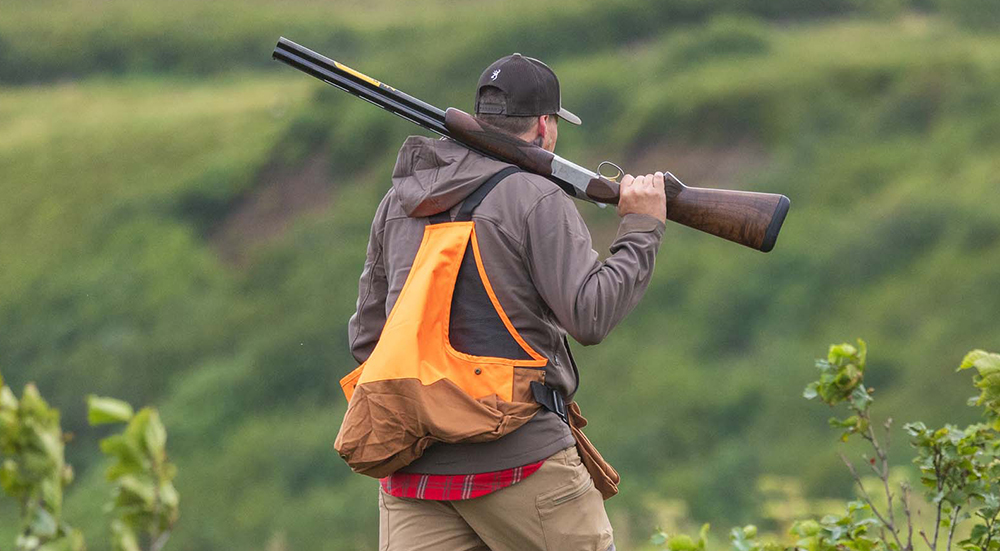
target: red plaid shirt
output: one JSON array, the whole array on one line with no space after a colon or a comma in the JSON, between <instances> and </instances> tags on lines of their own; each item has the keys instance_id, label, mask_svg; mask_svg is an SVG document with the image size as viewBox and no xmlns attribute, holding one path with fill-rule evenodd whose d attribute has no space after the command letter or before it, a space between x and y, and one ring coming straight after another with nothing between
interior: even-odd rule
<instances>
[{"instance_id":1,"label":"red plaid shirt","mask_svg":"<svg viewBox=\"0 0 1000 551\"><path fill-rule=\"evenodd\" d=\"M435 475L408 473L395 473L380 480L382 489L388 494L397 497L447 501L471 499L489 494L512 485L526 478L538 470L545 460L536 463L494 472L463 475Z\"/></svg>"}]
</instances>

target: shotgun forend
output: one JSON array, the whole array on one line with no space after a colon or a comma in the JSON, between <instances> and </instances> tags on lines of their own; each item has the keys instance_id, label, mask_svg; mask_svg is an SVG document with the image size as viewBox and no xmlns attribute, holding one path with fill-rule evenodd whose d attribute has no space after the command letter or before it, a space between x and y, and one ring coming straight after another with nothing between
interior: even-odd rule
<instances>
[{"instance_id":1,"label":"shotgun forend","mask_svg":"<svg viewBox=\"0 0 1000 551\"><path fill-rule=\"evenodd\" d=\"M550 152L488 126L469 114L455 108L439 109L373 78L282 37L274 49L272 57L429 130L455 140L473 150L548 178L573 197L601 204L616 204L619 197L619 185L613 181ZM665 171L667 219L766 253L773 248L790 204L788 197L776 194L688 187L670 173Z\"/></svg>"}]
</instances>

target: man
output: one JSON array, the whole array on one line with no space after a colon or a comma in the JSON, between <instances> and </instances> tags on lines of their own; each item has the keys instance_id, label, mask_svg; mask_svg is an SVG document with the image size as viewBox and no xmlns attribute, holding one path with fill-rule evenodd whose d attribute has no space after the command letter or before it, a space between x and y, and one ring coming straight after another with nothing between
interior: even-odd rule
<instances>
[{"instance_id":1,"label":"man","mask_svg":"<svg viewBox=\"0 0 1000 551\"><path fill-rule=\"evenodd\" d=\"M580 377L566 341L567 333L583 345L597 344L637 305L649 282L667 214L662 173L623 178L618 213L622 219L609 258L601 262L592 247L590 234L572 199L546 177L518 171L497 182L472 212L480 273L489 298L481 301L483 312L466 311L485 293L467 288L461 273L455 286L448 340L461 353L510 357L488 349L476 332L488 316L507 317L506 328L524 350L544 355L544 385L568 404L575 392ZM380 482L380 550L602 551L614 548L612 530L603 506L602 493L581 461L569 422L550 405L514 431L488 443L432 444L414 461ZM401 148L393 176L393 185L377 209L360 284L357 310L349 325L350 346L357 361L364 363L375 349L389 315L400 296L429 224L452 220L472 193L508 165L473 152L453 141L410 136ZM492 64L482 73L476 93L476 117L508 134L553 152L557 141L560 120L580 125L580 119L562 107L556 74L538 60L513 53ZM465 259L475 273L471 244Z\"/></svg>"}]
</instances>

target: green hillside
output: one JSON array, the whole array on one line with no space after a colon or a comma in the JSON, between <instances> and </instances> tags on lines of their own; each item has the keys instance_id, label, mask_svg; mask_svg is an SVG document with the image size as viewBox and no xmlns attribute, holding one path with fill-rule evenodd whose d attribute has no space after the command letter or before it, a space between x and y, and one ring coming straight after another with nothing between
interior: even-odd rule
<instances>
[{"instance_id":1,"label":"green hillside","mask_svg":"<svg viewBox=\"0 0 1000 551\"><path fill-rule=\"evenodd\" d=\"M65 505L70 522L84 528L90 549L108 549L102 505L107 498L96 442L104 433L86 426L84 394L111 395L160 408L168 429L183 515L168 550L363 550L377 547L376 481L352 474L331 449L345 406L337 380L355 366L345 342L372 215L386 188L399 143L416 128L269 59L276 38L282 34L440 106L469 109L480 70L511 50L542 58L560 74L564 104L585 119L582 128L562 128L558 153L586 166L611 158L630 171L670 170L689 185L784 193L793 204L775 250L765 255L674 225L668 226L653 283L637 310L599 347L573 346L583 374L578 400L591 423L587 433L623 475L622 494L608 502L621 550L640 549L656 523L676 515L721 529L746 521L768 526L756 483L765 474L797 476L810 497L847 497L851 491L821 408L799 397L827 343L863 336L871 346L868 383L878 389L879 411L902 422L919 419L931 424L972 421L967 378L951 373L970 348L1000 349L1000 203L1000 38L990 30L1000 8L980 0L823 2L666 1L480 3L464 0L403 4L388 2L154 2L18 0L4 5L0 23L0 368L13 388L32 380L62 413L77 478ZM605 251L618 223L613 211L579 203L600 251ZM10 547L16 510L0 498L0 549Z\"/></svg>"}]
</instances>

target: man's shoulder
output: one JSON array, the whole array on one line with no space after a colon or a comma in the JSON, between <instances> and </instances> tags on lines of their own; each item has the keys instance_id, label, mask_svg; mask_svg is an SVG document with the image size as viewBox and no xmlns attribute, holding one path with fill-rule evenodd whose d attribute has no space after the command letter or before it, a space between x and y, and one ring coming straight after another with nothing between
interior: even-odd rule
<instances>
[{"instance_id":1,"label":"man's shoulder","mask_svg":"<svg viewBox=\"0 0 1000 551\"><path fill-rule=\"evenodd\" d=\"M544 176L521 170L510 175L491 194L497 195L518 206L520 212L526 213L548 199L564 199L569 200L569 198L559 186Z\"/></svg>"},{"instance_id":2,"label":"man's shoulder","mask_svg":"<svg viewBox=\"0 0 1000 551\"><path fill-rule=\"evenodd\" d=\"M572 200L557 184L542 176L521 170L508 176L492 190L474 214L475 218L493 224L501 231L519 243L523 243L531 229L573 215L576 211Z\"/></svg>"},{"instance_id":3,"label":"man's shoulder","mask_svg":"<svg viewBox=\"0 0 1000 551\"><path fill-rule=\"evenodd\" d=\"M543 176L527 171L521 170L508 177L516 182L520 190L538 197L550 194L556 192L562 192L562 189L556 184L547 178Z\"/></svg>"}]
</instances>

